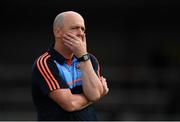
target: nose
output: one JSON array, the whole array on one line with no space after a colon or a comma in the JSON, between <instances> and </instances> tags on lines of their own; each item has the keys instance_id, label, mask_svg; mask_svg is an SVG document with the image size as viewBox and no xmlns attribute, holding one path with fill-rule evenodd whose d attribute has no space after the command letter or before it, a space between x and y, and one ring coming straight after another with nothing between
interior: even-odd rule
<instances>
[{"instance_id":1,"label":"nose","mask_svg":"<svg viewBox=\"0 0 180 122\"><path fill-rule=\"evenodd\" d=\"M82 29L78 29L77 34L77 36L83 40L83 37L85 33Z\"/></svg>"},{"instance_id":2,"label":"nose","mask_svg":"<svg viewBox=\"0 0 180 122\"><path fill-rule=\"evenodd\" d=\"M80 28L79 27L77 34L79 36L83 36L84 35L84 31Z\"/></svg>"},{"instance_id":3,"label":"nose","mask_svg":"<svg viewBox=\"0 0 180 122\"><path fill-rule=\"evenodd\" d=\"M80 35L83 35L84 33L84 31L80 28L79 27L78 31Z\"/></svg>"}]
</instances>

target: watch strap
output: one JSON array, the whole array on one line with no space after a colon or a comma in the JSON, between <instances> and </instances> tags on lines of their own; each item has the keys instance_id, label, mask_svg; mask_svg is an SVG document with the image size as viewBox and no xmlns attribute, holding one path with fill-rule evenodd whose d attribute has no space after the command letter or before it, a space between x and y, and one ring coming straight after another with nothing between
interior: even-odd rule
<instances>
[{"instance_id":1,"label":"watch strap","mask_svg":"<svg viewBox=\"0 0 180 122\"><path fill-rule=\"evenodd\" d=\"M81 57L76 59L80 62L85 61L86 61L90 59L90 58L89 54L86 54Z\"/></svg>"}]
</instances>

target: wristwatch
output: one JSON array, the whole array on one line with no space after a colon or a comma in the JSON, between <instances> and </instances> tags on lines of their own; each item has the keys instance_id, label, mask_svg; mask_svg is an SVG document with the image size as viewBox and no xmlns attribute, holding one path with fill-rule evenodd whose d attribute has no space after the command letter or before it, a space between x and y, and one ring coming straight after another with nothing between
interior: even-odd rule
<instances>
[{"instance_id":1,"label":"wristwatch","mask_svg":"<svg viewBox=\"0 0 180 122\"><path fill-rule=\"evenodd\" d=\"M80 61L78 62L83 62L89 60L90 58L89 54L86 54L76 60Z\"/></svg>"}]
</instances>

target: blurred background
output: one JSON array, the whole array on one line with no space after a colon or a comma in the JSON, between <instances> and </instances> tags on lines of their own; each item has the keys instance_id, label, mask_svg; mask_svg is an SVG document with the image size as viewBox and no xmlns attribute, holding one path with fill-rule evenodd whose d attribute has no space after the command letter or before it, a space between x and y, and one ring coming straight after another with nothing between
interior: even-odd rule
<instances>
[{"instance_id":1,"label":"blurred background","mask_svg":"<svg viewBox=\"0 0 180 122\"><path fill-rule=\"evenodd\" d=\"M30 79L31 73L31 67L36 57L43 53L49 46L53 39L52 28L52 24L56 15L63 11L70 10L79 12L84 18L86 22L88 47L89 52L93 53L99 60L101 67L101 73L107 78L110 90L109 94L99 102L94 105L99 115L100 120L180 120L180 74L180 21L179 17L180 7L180 1L176 0L145 0L147 1L139 0L134 1L126 0L115 1L109 0L105 0L101 1L95 0L86 1L82 0L71 1L49 0L13 0L1 0L0 3L0 43L0 50L1 54L0 59L0 120L36 120L36 115L31 96L31 83Z\"/></svg>"}]
</instances>

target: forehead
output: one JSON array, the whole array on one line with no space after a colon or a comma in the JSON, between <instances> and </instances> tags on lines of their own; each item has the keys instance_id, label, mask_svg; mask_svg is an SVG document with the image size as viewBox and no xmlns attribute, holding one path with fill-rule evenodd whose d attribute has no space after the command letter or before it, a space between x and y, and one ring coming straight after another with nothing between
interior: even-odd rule
<instances>
[{"instance_id":1,"label":"forehead","mask_svg":"<svg viewBox=\"0 0 180 122\"><path fill-rule=\"evenodd\" d=\"M68 14L64 16L64 25L67 26L86 26L84 24L84 20L80 15L76 14Z\"/></svg>"}]
</instances>

